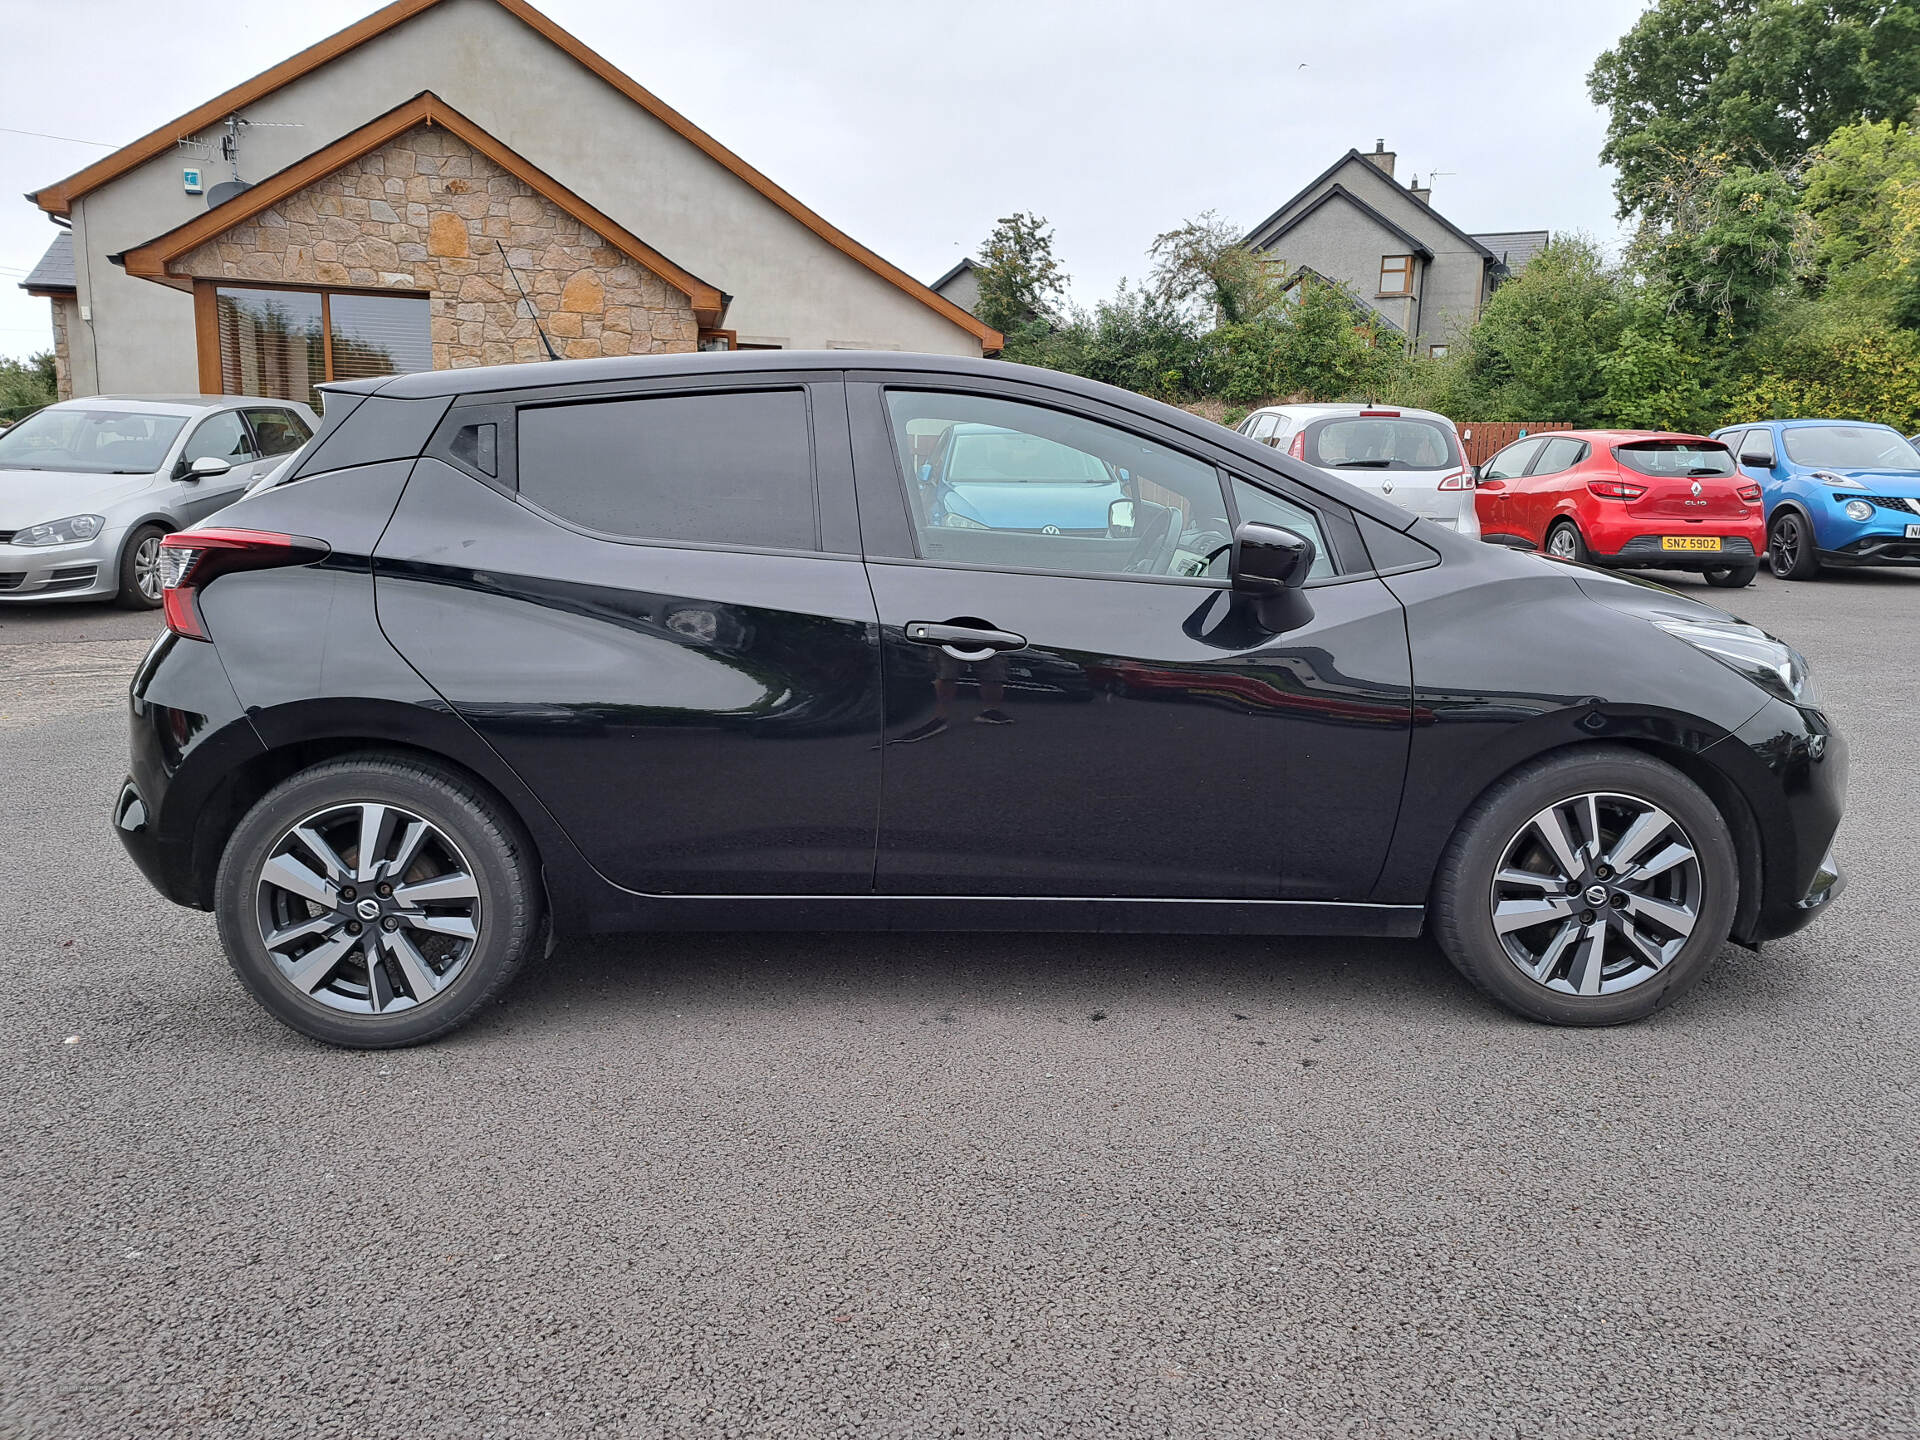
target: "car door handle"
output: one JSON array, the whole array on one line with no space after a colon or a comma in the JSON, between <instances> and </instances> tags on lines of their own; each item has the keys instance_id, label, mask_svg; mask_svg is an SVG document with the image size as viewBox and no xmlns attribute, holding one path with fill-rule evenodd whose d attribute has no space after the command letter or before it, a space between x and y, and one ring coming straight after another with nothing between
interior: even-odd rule
<instances>
[{"instance_id":1,"label":"car door handle","mask_svg":"<svg viewBox=\"0 0 1920 1440\"><path fill-rule=\"evenodd\" d=\"M916 643L937 646L956 659L975 661L984 659L997 652L1024 648L1027 642L1025 637L1014 633L990 628L946 623L908 622L905 628L905 637Z\"/></svg>"}]
</instances>

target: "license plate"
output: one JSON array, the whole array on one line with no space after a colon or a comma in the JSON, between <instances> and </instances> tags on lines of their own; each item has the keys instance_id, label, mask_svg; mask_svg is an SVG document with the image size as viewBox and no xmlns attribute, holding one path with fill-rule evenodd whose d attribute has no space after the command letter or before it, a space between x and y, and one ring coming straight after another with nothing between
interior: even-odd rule
<instances>
[{"instance_id":1,"label":"license plate","mask_svg":"<svg viewBox=\"0 0 1920 1440\"><path fill-rule=\"evenodd\" d=\"M1910 539L1920 539L1920 524L1907 524L1905 527L1905 538Z\"/></svg>"},{"instance_id":2,"label":"license plate","mask_svg":"<svg viewBox=\"0 0 1920 1440\"><path fill-rule=\"evenodd\" d=\"M1722 548L1721 538L1717 536L1662 536L1661 546L1664 551L1720 552Z\"/></svg>"}]
</instances>

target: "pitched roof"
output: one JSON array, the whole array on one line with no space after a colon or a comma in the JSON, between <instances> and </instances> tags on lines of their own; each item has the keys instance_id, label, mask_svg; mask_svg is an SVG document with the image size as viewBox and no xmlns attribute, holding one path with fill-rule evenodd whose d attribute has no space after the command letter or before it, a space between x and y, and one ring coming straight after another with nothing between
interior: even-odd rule
<instances>
[{"instance_id":1,"label":"pitched roof","mask_svg":"<svg viewBox=\"0 0 1920 1440\"><path fill-rule=\"evenodd\" d=\"M109 259L124 266L128 273L183 288L187 281L168 272L168 263L393 139L426 123L442 126L629 257L689 296L696 316L709 327L717 325L730 297L659 253L429 92L425 92L176 228Z\"/></svg>"},{"instance_id":2,"label":"pitched roof","mask_svg":"<svg viewBox=\"0 0 1920 1440\"><path fill-rule=\"evenodd\" d=\"M1358 198L1337 182L1264 238L1260 248L1270 247L1328 203L1336 199L1343 200L1405 244L1410 251L1428 260L1433 259L1433 252L1426 244L1381 213Z\"/></svg>"},{"instance_id":3,"label":"pitched roof","mask_svg":"<svg viewBox=\"0 0 1920 1440\"><path fill-rule=\"evenodd\" d=\"M63 229L55 238L47 251L19 286L32 294L48 296L75 292L77 288L72 233Z\"/></svg>"},{"instance_id":4,"label":"pitched roof","mask_svg":"<svg viewBox=\"0 0 1920 1440\"><path fill-rule=\"evenodd\" d=\"M1290 291L1302 281L1309 278L1338 292L1356 312L1364 313L1368 319L1379 322L1394 332L1404 334L1404 327L1383 311L1377 309L1356 295L1344 284L1327 276L1310 266L1301 264L1281 282L1281 291Z\"/></svg>"},{"instance_id":5,"label":"pitched roof","mask_svg":"<svg viewBox=\"0 0 1920 1440\"><path fill-rule=\"evenodd\" d=\"M828 244L978 338L984 349L999 349L1004 342L1000 334L839 230L524 0L492 0L517 19L737 177ZM439 4L445 0L394 0L382 9L220 95L63 180L27 196L48 213L65 216L74 200L173 148L177 139L195 134Z\"/></svg>"},{"instance_id":6,"label":"pitched roof","mask_svg":"<svg viewBox=\"0 0 1920 1440\"><path fill-rule=\"evenodd\" d=\"M1351 161L1358 161L1372 175L1398 192L1401 187L1354 147L1340 157L1245 235L1240 243L1253 248L1262 248L1274 238L1263 233L1276 224L1287 211ZM1436 222L1489 260L1496 257L1474 237L1453 224L1426 202L1421 202ZM1289 225L1282 227L1276 234L1285 232Z\"/></svg>"},{"instance_id":7,"label":"pitched roof","mask_svg":"<svg viewBox=\"0 0 1920 1440\"><path fill-rule=\"evenodd\" d=\"M1550 231L1483 232L1475 237L1510 273L1519 271L1547 246L1550 240Z\"/></svg>"},{"instance_id":8,"label":"pitched roof","mask_svg":"<svg viewBox=\"0 0 1920 1440\"><path fill-rule=\"evenodd\" d=\"M944 287L964 272L977 269L976 263L970 257L964 257L937 279L931 282L929 287L936 292L942 291Z\"/></svg>"}]
</instances>

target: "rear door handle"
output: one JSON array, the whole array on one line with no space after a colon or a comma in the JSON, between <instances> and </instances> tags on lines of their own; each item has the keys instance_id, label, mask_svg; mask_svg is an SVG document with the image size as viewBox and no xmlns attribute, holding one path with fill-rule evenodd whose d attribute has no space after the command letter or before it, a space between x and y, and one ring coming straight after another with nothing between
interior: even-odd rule
<instances>
[{"instance_id":1,"label":"rear door handle","mask_svg":"<svg viewBox=\"0 0 1920 1440\"><path fill-rule=\"evenodd\" d=\"M1027 642L1025 637L1014 633L990 628L930 622L907 622L905 636L915 643L937 646L956 659L975 661L984 659L997 652L1024 648Z\"/></svg>"}]
</instances>

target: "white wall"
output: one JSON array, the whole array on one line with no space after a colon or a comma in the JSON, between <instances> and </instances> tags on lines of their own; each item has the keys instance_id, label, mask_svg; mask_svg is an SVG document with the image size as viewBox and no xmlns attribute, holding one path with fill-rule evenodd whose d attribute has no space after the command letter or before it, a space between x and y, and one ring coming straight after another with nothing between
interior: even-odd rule
<instances>
[{"instance_id":1,"label":"white wall","mask_svg":"<svg viewBox=\"0 0 1920 1440\"><path fill-rule=\"evenodd\" d=\"M781 337L790 349L863 341L934 353L979 355L978 339L823 240L489 0L448 0L244 110L257 125L241 134L242 178L260 180L428 89L672 260L734 297L725 324L744 336ZM181 192L181 167L198 164L209 184L228 177L221 163L170 150L73 203L80 300L92 308L91 334L74 335L76 393L192 391L198 388L191 296L127 275L104 257L137 246L205 211L204 200Z\"/></svg>"}]
</instances>

